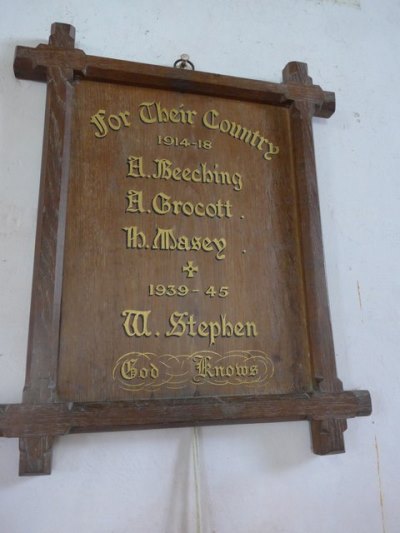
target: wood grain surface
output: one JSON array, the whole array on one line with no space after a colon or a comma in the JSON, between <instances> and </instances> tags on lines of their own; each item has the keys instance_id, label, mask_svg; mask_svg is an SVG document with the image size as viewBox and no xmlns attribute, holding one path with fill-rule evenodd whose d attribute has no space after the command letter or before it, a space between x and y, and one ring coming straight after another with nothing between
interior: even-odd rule
<instances>
[{"instance_id":1,"label":"wood grain surface","mask_svg":"<svg viewBox=\"0 0 400 533\"><path fill-rule=\"evenodd\" d=\"M368 391L345 391L337 376L326 283L312 129L312 117L329 117L335 110L335 96L312 83L305 64L291 61L283 70L283 83L272 83L90 56L74 48L75 29L70 25L54 23L48 45L17 47L14 65L16 77L47 82L47 99L25 391L22 405L0 405L0 435L20 438L20 475L50 473L53 437L71 432L226 423L310 419L314 452L321 454L344 452L343 434L347 418L368 415L372 410Z\"/></svg>"},{"instance_id":2,"label":"wood grain surface","mask_svg":"<svg viewBox=\"0 0 400 533\"><path fill-rule=\"evenodd\" d=\"M78 81L74 90L73 130L63 290L58 390L60 399L77 401L115 400L136 398L269 393L275 394L312 390L297 226L295 189L289 127L289 111L284 108L180 93ZM127 177L129 156L142 157L145 176L156 174L155 160L169 160L174 167L197 169L204 165L209 169L241 176L237 184L206 183L160 178ZM194 381L199 352L223 357L223 367L247 361L239 354L257 355L268 360L268 370L258 367L255 379L234 376ZM187 331L167 336L171 332L170 319L174 312L194 317L197 322L219 322L224 316L231 324L253 322L256 330L252 336L220 336L215 339ZM265 134L281 151L270 160L263 159L263 151L218 130L206 129L201 118L212 109L218 110L216 121L228 120ZM113 380L113 369L118 358L128 353L147 354L160 371L159 379ZM158 227L179 236L224 239L226 248L219 254L215 246L209 251L159 250L162 238L156 240ZM170 213L158 214L152 210L153 200L161 193L170 202L179 201L205 205L229 202L230 209L211 217ZM140 122L139 111L142 102L159 102L163 109L187 109L197 111L193 124L155 123L147 124ZM89 118L99 109L114 113L129 110L131 125L97 139ZM129 337L124 333L121 312L127 309L151 311L149 322L150 337ZM149 296L150 284L185 286L191 291L187 296ZM125 227L133 227L145 235L148 249L127 249ZM142 195L144 212L126 212L126 195L132 190ZM158 136L188 140L190 146L159 146ZM227 287L227 297L205 295L208 287ZM181 269L191 260L198 270L190 279ZM211 149L199 149L191 144L208 139ZM137 361L137 369L146 367L148 360L142 357ZM180 386L171 374L180 373ZM165 356L180 357L179 361L167 360Z\"/></svg>"}]
</instances>

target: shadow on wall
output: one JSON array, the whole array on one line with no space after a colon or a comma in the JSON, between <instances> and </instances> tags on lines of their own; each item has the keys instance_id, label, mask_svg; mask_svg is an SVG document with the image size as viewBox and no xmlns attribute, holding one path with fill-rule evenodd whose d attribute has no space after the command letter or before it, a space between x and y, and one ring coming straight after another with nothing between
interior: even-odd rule
<instances>
[{"instance_id":1,"label":"shadow on wall","mask_svg":"<svg viewBox=\"0 0 400 533\"><path fill-rule=\"evenodd\" d=\"M170 501L167 507L168 508L167 515L165 522L167 525L165 533L175 533L178 531L190 531L190 527L193 522L193 517L190 502L191 495L193 494L192 463L193 435L192 431L181 432L181 437L179 445L177 449L174 472L171 481L171 488L169 492Z\"/></svg>"}]
</instances>

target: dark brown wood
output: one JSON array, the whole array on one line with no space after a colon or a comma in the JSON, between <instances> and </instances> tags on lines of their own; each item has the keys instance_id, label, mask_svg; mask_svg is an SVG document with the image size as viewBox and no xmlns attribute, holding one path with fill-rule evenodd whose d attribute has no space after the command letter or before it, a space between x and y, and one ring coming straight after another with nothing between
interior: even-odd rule
<instances>
[{"instance_id":1,"label":"dark brown wood","mask_svg":"<svg viewBox=\"0 0 400 533\"><path fill-rule=\"evenodd\" d=\"M311 118L316 114L313 102L301 97L292 106L291 123L299 217L299 233L301 248L308 331L314 385L314 389L323 392L342 391L342 383L337 379L334 349L325 272L321 222L318 195L318 189ZM312 421L311 426L314 451L319 454L337 453L344 450L343 432L346 428L346 422L332 419L324 422ZM292 83L307 86L312 85L312 80L308 75L307 64L291 61L283 71L283 80L288 84Z\"/></svg>"},{"instance_id":2,"label":"dark brown wood","mask_svg":"<svg viewBox=\"0 0 400 533\"><path fill-rule=\"evenodd\" d=\"M53 402L56 398L58 349L59 343L60 307L61 299L67 186L69 173L70 120L71 108L71 82L73 75L72 70L58 66L53 66L47 70L47 92L40 193L39 198L30 323L28 343L26 378L24 390L24 403ZM42 441L25 439L21 444L20 475L50 473L51 449L51 440L43 436ZM72 26L64 24L53 24L49 43L50 47L73 48L75 31Z\"/></svg>"},{"instance_id":3,"label":"dark brown wood","mask_svg":"<svg viewBox=\"0 0 400 533\"><path fill-rule=\"evenodd\" d=\"M40 81L46 81L46 73L48 68L56 66L62 68L67 66L73 70L75 78L90 81L108 82L174 90L219 97L223 97L275 105L286 106L301 98L315 106L315 116L326 118L330 117L335 111L335 93L324 91L317 85L304 86L303 84L281 84L194 71L157 66L87 55L81 50L50 50L45 47L32 48L17 46L16 51L14 65L15 76L19 78Z\"/></svg>"},{"instance_id":4,"label":"dark brown wood","mask_svg":"<svg viewBox=\"0 0 400 533\"><path fill-rule=\"evenodd\" d=\"M25 438L21 432L17 435L14 436L20 436L19 443L20 456L19 469L19 476L32 475L49 475L51 472L52 448L54 438L46 433L44 436L41 432L38 436L27 435Z\"/></svg>"},{"instance_id":5,"label":"dark brown wood","mask_svg":"<svg viewBox=\"0 0 400 533\"><path fill-rule=\"evenodd\" d=\"M0 424L3 436L12 437L23 435L34 437L50 433L55 436L84 431L103 431L127 429L137 429L199 425L261 422L316 419L323 422L330 418L341 419L359 416L368 416L371 412L371 403L368 391L348 391L336 393L322 393L264 396L224 397L217 401L213 398L187 398L183 400L157 400L122 402L60 403L31 405L27 404L0 406Z\"/></svg>"},{"instance_id":6,"label":"dark brown wood","mask_svg":"<svg viewBox=\"0 0 400 533\"><path fill-rule=\"evenodd\" d=\"M304 63L290 62L283 71L283 83L278 84L90 56L74 48L74 27L55 23L48 44L35 48L17 47L14 65L16 77L47 82L46 112L26 379L22 405L0 405L0 436L20 438L20 475L50 473L53 437L74 432L292 420L310 420L314 453L322 454L343 452L346 418L371 414L371 401L368 391L344 391L336 370L325 273L311 117L330 117L335 109L335 96L313 84ZM234 216L202 219L174 214L161 217L175 232L226 237L230 254L226 261L210 261L207 254L177 256L173 249L148 255L144 245L133 252L121 245L122 228L136 223L146 238L160 223L151 209L134 215L125 213L125 194L134 187L144 194L146 209L160 191L174 199L211 204L221 198L231 204ZM241 334L208 342L204 334L169 337L163 327L176 309L189 311L196 320L210 320L227 315L262 325L248 343ZM245 127L244 139L250 132L255 143L220 133L198 121L182 131L174 119L143 124L133 112L146 100L170 108L195 109L199 119L207 109L218 108L221 117ZM159 158L169 158L182 168L202 164L240 174L245 182L242 192L193 182L182 187L153 177L147 167ZM183 261L195 259L202 276L199 286L190 280L190 287L203 289L212 283L234 287L229 299L200 300L191 292L182 305L171 299L148 300L151 283L182 283ZM121 310L151 308L153 331L147 335L122 335ZM237 362L259 357L265 364L263 377L255 381L221 379L223 357L237 373ZM156 362L162 369L151 387L137 387L130 376L121 378L123 363L136 365L138 360ZM192 142L207 139L215 151L163 147L160 137L184 134ZM193 380L198 353L218 361L218 379ZM106 136L95 135L93 117L102 109L114 117ZM144 156L145 174L128 177L126 165L129 156ZM279 148L279 158L261 157L261 144ZM115 113L130 112L127 128Z\"/></svg>"},{"instance_id":7,"label":"dark brown wood","mask_svg":"<svg viewBox=\"0 0 400 533\"><path fill-rule=\"evenodd\" d=\"M161 101L164 109L173 109L178 101L187 109L195 109L200 119L210 106L210 99L203 96L124 86L114 86L80 81L75 87L76 107L72 118L74 137L71 148L71 175L69 188L67 229L66 233L58 391L60 399L79 401L130 400L134 391L136 398L204 396L259 393L278 394L312 390L307 333L304 327L304 300L299 248L296 232L296 202L289 147L280 159L265 161L259 151L227 135L205 129L200 120L189 128L175 124L140 124L132 111L130 127L99 140L94 138L94 126L88 128L90 116L99 109L124 109L128 101L130 110L136 110L143 101ZM246 318L258 323L257 337L246 340L238 337L220 338L211 346L206 338L182 337L128 338L122 331L121 310L134 305L133 309L152 309L151 331L165 332L173 311L188 311L197 319L211 323L223 315L233 322ZM212 357L216 353L231 361L231 352L239 350L265 354L274 379L260 379L257 384L221 383L203 379L201 385L189 379L183 387L161 381L164 369L177 375L187 370L190 378L194 370L193 357ZM155 169L154 161L162 157L191 168L200 162L212 169L217 162L218 169L241 173L243 184L239 192L225 185L163 181L159 179L127 178L126 157L131 154L143 157L143 168L146 175ZM217 260L214 253L143 250L126 250L122 228L136 224L150 245L157 227L174 228L175 235L225 236L227 243L224 260ZM289 112L287 108L268 106L219 98L215 104L221 117L230 117L240 124L251 125L253 130L268 132L279 146L290 147ZM186 216L125 213L126 192L133 189L142 191L145 210L152 206L151 201L160 191L173 199L211 204L220 199L231 202L232 217L228 219ZM116 359L133 351L141 355L151 352L159 363L160 377L153 386L133 388L129 382L110 378ZM157 136L174 133L194 140L208 138L214 149L202 150L159 146ZM199 291L181 298L149 298L148 287L155 282L178 286L182 284ZM202 295L210 285L230 287L229 297L212 299ZM188 259L195 261L200 273L191 281L182 274L181 266Z\"/></svg>"}]
</instances>

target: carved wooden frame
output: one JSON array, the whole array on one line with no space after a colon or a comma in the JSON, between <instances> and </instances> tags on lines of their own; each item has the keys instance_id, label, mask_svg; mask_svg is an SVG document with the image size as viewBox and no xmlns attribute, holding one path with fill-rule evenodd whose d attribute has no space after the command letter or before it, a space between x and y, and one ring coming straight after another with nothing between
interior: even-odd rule
<instances>
[{"instance_id":1,"label":"carved wooden frame","mask_svg":"<svg viewBox=\"0 0 400 533\"><path fill-rule=\"evenodd\" d=\"M51 470L51 452L54 437L68 433L125 429L172 427L212 424L299 420L310 420L314 453L320 454L344 452L343 434L347 418L369 415L372 409L368 391L343 391L341 380L337 379L325 275L312 129L312 116L329 118L335 110L335 95L313 84L304 63L290 62L283 71L283 83L278 84L90 56L74 47L75 28L66 24L54 23L48 45L39 45L36 49L17 46L13 71L17 78L47 82L46 114L34 268L26 379L22 404L0 405L0 436L20 438L20 475L49 474ZM195 398L180 400L160 400L76 403L57 401L57 378L64 243L71 131L71 82L76 79L121 83L156 88L165 88L289 107L291 111L291 129L293 138L299 230L303 269L308 333L312 365L313 393L227 397L221 403L209 398Z\"/></svg>"}]
</instances>

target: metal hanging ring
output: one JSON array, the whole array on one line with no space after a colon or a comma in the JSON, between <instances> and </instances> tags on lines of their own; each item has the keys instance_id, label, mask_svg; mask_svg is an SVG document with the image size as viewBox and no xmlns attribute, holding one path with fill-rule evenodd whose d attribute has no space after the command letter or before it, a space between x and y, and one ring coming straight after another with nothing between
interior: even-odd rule
<instances>
[{"instance_id":1,"label":"metal hanging ring","mask_svg":"<svg viewBox=\"0 0 400 533\"><path fill-rule=\"evenodd\" d=\"M186 54L182 54L180 58L174 62L174 68L187 69L192 68L190 69L195 70L195 67L193 63L189 60L189 56Z\"/></svg>"}]
</instances>

